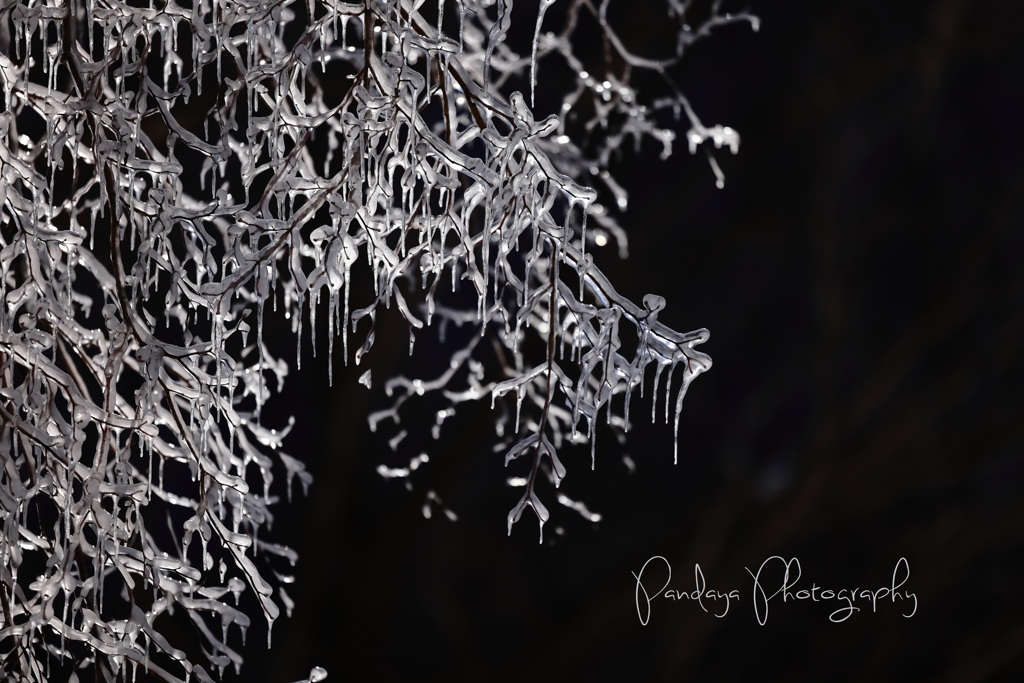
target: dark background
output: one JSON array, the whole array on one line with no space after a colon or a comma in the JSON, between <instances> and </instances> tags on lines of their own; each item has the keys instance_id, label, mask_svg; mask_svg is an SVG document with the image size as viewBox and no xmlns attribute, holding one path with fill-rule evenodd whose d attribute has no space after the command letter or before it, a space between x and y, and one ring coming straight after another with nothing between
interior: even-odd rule
<instances>
[{"instance_id":1,"label":"dark background","mask_svg":"<svg viewBox=\"0 0 1024 683\"><path fill-rule=\"evenodd\" d=\"M273 533L299 550L294 616L276 623L271 653L251 633L242 680L294 681L321 664L334 680L647 680L1018 681L1024 673L1024 621L1021 609L1024 467L1022 380L1024 376L1024 214L1022 14L1016 3L961 0L843 3L802 1L751 4L762 30L733 27L696 46L676 76L704 122L731 125L743 135L739 156L719 154L728 183L719 191L703 156L690 157L682 144L666 163L650 147L623 163L618 174L630 191L630 260L619 263L610 251L598 259L621 291L635 300L652 291L669 300L661 319L679 330L709 327L714 368L694 383L683 409L679 465L672 466L672 428L640 424L626 446L638 469L631 475L613 438L599 442L595 472L585 451L568 455L565 491L604 516L595 526L555 502L542 546L530 512L506 537L505 516L519 495L508 487L486 411L453 424L447 440L429 446L433 462L414 477L412 492L375 474L378 463L391 463L384 436L369 433L364 415L384 400L355 382L363 367L335 373L335 389L327 390L325 360L309 361L290 381L288 408L299 418L289 451L306 460L316 479L310 495L280 515ZM772 555L800 558L803 588L887 587L899 557L907 558L919 608L909 620L888 600L834 624L827 617L838 604L773 602L766 626L755 622L747 572ZM632 573L657 554L672 562L673 588L692 591L697 562L713 590L740 590L741 597L720 620L691 603L656 600L649 626L638 623ZM376 381L407 368L404 334L379 342L371 363ZM620 25L626 42L642 46L650 27L640 14ZM459 521L420 513L429 490L436 490Z\"/></svg>"}]
</instances>

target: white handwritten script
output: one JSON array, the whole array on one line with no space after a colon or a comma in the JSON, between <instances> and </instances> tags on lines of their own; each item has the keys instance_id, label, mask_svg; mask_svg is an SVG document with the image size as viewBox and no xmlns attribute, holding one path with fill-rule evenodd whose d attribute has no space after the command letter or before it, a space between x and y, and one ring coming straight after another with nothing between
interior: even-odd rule
<instances>
[{"instance_id":1,"label":"white handwritten script","mask_svg":"<svg viewBox=\"0 0 1024 683\"><path fill-rule=\"evenodd\" d=\"M916 594L904 588L910 577L909 561L902 557L897 561L888 584L873 587L851 586L827 589L814 582L797 587L803 573L798 559L773 556L763 561L756 571L745 568L753 581L751 597L754 615L760 625L767 624L770 602L788 603L801 602L825 603L832 610L828 617L834 624L846 621L854 614L869 607L873 613L887 604L894 605L899 602L902 617L909 618L916 614L918 606ZM699 564L695 564L693 588L681 589L672 585L672 568L668 560L660 555L647 560L639 572L632 573L636 582L635 599L638 618L643 626L650 622L655 601L662 599L693 602L705 612L720 618L724 618L733 604L741 601L741 589L723 590L710 586Z\"/></svg>"}]
</instances>

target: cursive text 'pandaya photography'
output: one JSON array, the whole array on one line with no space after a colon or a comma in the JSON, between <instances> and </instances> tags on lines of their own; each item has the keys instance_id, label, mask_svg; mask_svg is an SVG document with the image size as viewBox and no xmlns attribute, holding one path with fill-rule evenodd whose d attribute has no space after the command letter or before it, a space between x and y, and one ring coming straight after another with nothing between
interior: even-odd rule
<instances>
[{"instance_id":1,"label":"cursive text 'pandaya photography'","mask_svg":"<svg viewBox=\"0 0 1024 683\"><path fill-rule=\"evenodd\" d=\"M640 623L645 626L649 623L657 601L691 602L705 612L723 619L734 604L740 602L742 593L749 595L757 622L762 626L767 623L770 603L789 603L802 602L825 603L830 621L836 623L844 622L856 613L868 609L873 613L890 606L897 608L905 619L916 615L918 607L917 595L904 588L910 577L909 562L903 556L898 560L887 583L872 587L858 586L824 587L815 582L799 584L802 577L801 565L797 558L769 557L754 570L745 568L752 580L752 585L743 589L733 587L727 590L710 585L699 564L694 564L694 583L683 588L672 585L672 567L664 556L654 556L646 561L639 572L634 572L636 609Z\"/></svg>"}]
</instances>

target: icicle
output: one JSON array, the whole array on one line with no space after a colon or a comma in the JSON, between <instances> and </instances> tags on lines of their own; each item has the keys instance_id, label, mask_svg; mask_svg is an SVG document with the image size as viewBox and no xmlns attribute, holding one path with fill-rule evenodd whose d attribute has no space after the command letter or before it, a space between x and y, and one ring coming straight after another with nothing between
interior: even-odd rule
<instances>
[{"instance_id":1,"label":"icicle","mask_svg":"<svg viewBox=\"0 0 1024 683\"><path fill-rule=\"evenodd\" d=\"M526 384L525 382L516 387L516 409L515 428L515 432L519 433L520 418L521 408L526 391Z\"/></svg>"},{"instance_id":2,"label":"icicle","mask_svg":"<svg viewBox=\"0 0 1024 683\"><path fill-rule=\"evenodd\" d=\"M667 425L669 418L669 406L671 398L671 390L672 380L676 366L678 366L674 363L669 366L669 373L666 382L665 389L666 393L664 415L664 421Z\"/></svg>"},{"instance_id":3,"label":"icicle","mask_svg":"<svg viewBox=\"0 0 1024 683\"><path fill-rule=\"evenodd\" d=\"M336 289L331 288L330 293L330 300L328 310L328 345L329 349L328 362L328 372L329 386L333 386L333 344L335 333L335 314L338 304L338 294ZM347 348L345 351L347 359Z\"/></svg>"},{"instance_id":4,"label":"icicle","mask_svg":"<svg viewBox=\"0 0 1024 683\"><path fill-rule=\"evenodd\" d=\"M674 423L674 457L673 461L676 465L678 461L679 428L680 418L682 407L682 403L686 393L691 379L689 370L687 367L684 371L684 377L683 382L677 394Z\"/></svg>"},{"instance_id":5,"label":"icicle","mask_svg":"<svg viewBox=\"0 0 1024 683\"><path fill-rule=\"evenodd\" d=\"M316 290L311 298L309 308L310 326L312 350L313 357L315 358L317 353L316 334L316 312L320 299L320 290Z\"/></svg>"},{"instance_id":6,"label":"icicle","mask_svg":"<svg viewBox=\"0 0 1024 683\"><path fill-rule=\"evenodd\" d=\"M294 329L296 340L296 368L301 371L301 350L302 328L302 319L305 300L305 290L299 289L297 297L297 304L295 316L296 320L294 324Z\"/></svg>"},{"instance_id":7,"label":"icicle","mask_svg":"<svg viewBox=\"0 0 1024 683\"><path fill-rule=\"evenodd\" d=\"M656 414L658 390L660 379L666 364L659 362L657 364L651 395L652 408L651 411L651 421L653 425L656 421Z\"/></svg>"},{"instance_id":8,"label":"icicle","mask_svg":"<svg viewBox=\"0 0 1024 683\"><path fill-rule=\"evenodd\" d=\"M534 100L536 82L537 66L537 56L540 33L545 14L548 8L553 4L555 0L542 0L539 8L532 45L530 75L531 107L535 106L535 98Z\"/></svg>"}]
</instances>

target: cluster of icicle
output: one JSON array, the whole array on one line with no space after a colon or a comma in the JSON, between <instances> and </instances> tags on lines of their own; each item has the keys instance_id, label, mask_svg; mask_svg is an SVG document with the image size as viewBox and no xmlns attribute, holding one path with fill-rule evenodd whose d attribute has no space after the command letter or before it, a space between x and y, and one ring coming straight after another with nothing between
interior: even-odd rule
<instances>
[{"instance_id":1,"label":"cluster of icicle","mask_svg":"<svg viewBox=\"0 0 1024 683\"><path fill-rule=\"evenodd\" d=\"M260 410L282 386L289 365L269 352L262 339L265 308L284 311L301 345L304 318L315 337L316 315L328 315L329 343L359 363L374 343L377 314L393 307L416 332L455 326L474 331L452 347L451 365L435 380L393 379L394 408L373 420L398 419L405 399L434 392L449 402L439 421L467 400L510 402L497 418L506 460L530 459L525 495L509 516L509 528L527 505L548 519L533 484L543 471L557 484L566 475L557 453L566 442L592 441L599 420L623 431L629 423L629 397L650 380L676 421L688 384L711 363L696 347L708 332L677 333L657 320L665 301L652 295L637 306L616 293L585 250L614 240L625 251L625 237L591 185L605 187L621 211L626 196L604 167L625 139L656 138L670 151L673 134L653 123L657 109L669 107L690 117L689 143L736 146L733 130L702 126L680 93L646 106L624 77L587 75L571 54L577 14L589 12L629 69L663 70L715 24L746 19L716 12L698 29L685 25L686 2L669 2L681 28L677 54L660 63L629 54L605 19L606 3L574 2L561 33L540 32L552 0L541 2L531 58L522 59L503 44L512 20L512 1L441 0L435 9L413 0L297 1L153 0L142 8L115 0L14 0L0 3L0 652L4 675L33 682L88 673L104 680L134 680L139 670L167 681L209 680L242 661L228 634L251 623L241 606L250 590L269 625L293 604L284 589L293 551L260 538L272 520L270 503L311 480L301 464L279 448L288 427L262 425ZM510 78L527 73L531 94L541 60L562 56L580 75L560 114L536 122L524 95L501 95ZM566 137L569 110L588 97L601 138L585 152ZM162 634L175 611L193 623L205 661L196 661ZM620 327L637 337L631 354L620 350ZM541 339L539 357L528 354L529 338Z\"/></svg>"}]
</instances>

